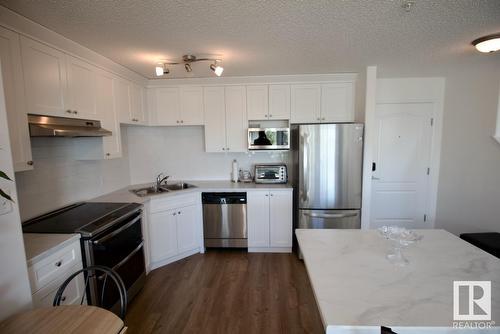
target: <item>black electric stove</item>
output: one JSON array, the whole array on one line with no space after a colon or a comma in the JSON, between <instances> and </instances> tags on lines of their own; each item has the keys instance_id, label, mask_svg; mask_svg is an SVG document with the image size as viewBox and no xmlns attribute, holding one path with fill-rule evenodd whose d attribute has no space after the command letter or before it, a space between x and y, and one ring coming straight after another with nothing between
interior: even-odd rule
<instances>
[{"instance_id":1,"label":"black electric stove","mask_svg":"<svg viewBox=\"0 0 500 334\"><path fill-rule=\"evenodd\" d=\"M23 233L54 233L58 234L73 233L80 233L83 238L90 238L100 233L113 226L116 221L120 220L139 209L142 205L135 203L111 203L89 202L84 202L68 206L29 220L23 223Z\"/></svg>"}]
</instances>

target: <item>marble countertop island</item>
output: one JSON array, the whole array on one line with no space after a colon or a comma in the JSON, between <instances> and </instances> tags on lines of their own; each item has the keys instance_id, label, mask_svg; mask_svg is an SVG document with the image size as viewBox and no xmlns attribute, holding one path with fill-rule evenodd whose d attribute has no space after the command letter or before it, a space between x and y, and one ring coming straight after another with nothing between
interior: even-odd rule
<instances>
[{"instance_id":1,"label":"marble countertop island","mask_svg":"<svg viewBox=\"0 0 500 334\"><path fill-rule=\"evenodd\" d=\"M499 333L500 317L500 260L451 234L443 230L417 230L416 233L423 235L423 239L405 249L403 253L409 261L408 266L400 267L392 264L384 257L390 249L390 242L379 235L377 230L309 230L297 229L296 233L320 313L327 333L380 333L380 326L388 326L398 333L479 333L478 329L464 330L454 328L453 309L453 281L491 281L491 318L494 328L485 333Z\"/></svg>"}]
</instances>

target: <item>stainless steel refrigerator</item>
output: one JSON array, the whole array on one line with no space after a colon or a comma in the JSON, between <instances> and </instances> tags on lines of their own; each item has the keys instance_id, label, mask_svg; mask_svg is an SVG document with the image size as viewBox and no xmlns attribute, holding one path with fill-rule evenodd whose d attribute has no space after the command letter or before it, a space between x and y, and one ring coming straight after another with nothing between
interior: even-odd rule
<instances>
[{"instance_id":1,"label":"stainless steel refrigerator","mask_svg":"<svg viewBox=\"0 0 500 334\"><path fill-rule=\"evenodd\" d=\"M360 213L361 205L362 179L363 123L339 123L337 124L325 124L293 125L291 132L292 136L293 168L292 175L295 185L295 228L304 228L319 229L323 228L334 229L358 229L361 225Z\"/></svg>"}]
</instances>

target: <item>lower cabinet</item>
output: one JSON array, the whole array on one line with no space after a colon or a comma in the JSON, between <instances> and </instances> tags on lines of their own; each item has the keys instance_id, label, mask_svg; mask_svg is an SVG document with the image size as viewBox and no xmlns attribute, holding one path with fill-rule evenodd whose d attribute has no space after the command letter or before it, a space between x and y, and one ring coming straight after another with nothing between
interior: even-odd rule
<instances>
[{"instance_id":1,"label":"lower cabinet","mask_svg":"<svg viewBox=\"0 0 500 334\"><path fill-rule=\"evenodd\" d=\"M202 241L202 234L201 201L198 193L197 196L180 199L172 197L151 203L151 214L149 218L149 236L151 259L151 270L203 250Z\"/></svg>"},{"instance_id":2,"label":"lower cabinet","mask_svg":"<svg viewBox=\"0 0 500 334\"><path fill-rule=\"evenodd\" d=\"M291 252L293 228L292 225L292 189L284 189L282 190L269 190L247 191L247 198L248 243L249 251L267 251L271 252L276 251Z\"/></svg>"},{"instance_id":3,"label":"lower cabinet","mask_svg":"<svg viewBox=\"0 0 500 334\"><path fill-rule=\"evenodd\" d=\"M45 307L52 306L53 301L58 289L65 280L72 274L82 268L82 262L80 246L80 240L75 240L74 242L52 254L38 260L28 266L28 272L32 292L33 304L34 307ZM78 275L65 289L61 299L61 304L65 305L80 304L82 297L85 305L85 287L83 275Z\"/></svg>"}]
</instances>

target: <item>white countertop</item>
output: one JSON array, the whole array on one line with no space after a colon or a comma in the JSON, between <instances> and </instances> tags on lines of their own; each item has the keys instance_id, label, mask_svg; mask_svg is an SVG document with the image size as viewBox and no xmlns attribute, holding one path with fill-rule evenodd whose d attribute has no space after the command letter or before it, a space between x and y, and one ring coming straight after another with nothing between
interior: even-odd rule
<instances>
[{"instance_id":1,"label":"white countertop","mask_svg":"<svg viewBox=\"0 0 500 334\"><path fill-rule=\"evenodd\" d=\"M197 187L176 191L167 192L143 197L140 197L129 191L132 189L136 189L150 186L154 183L132 185L102 196L89 200L92 202L127 202L144 203L148 201L152 198L158 198L178 195L183 194L202 192L231 192L251 190L255 190L288 189L292 190L293 188L291 184L265 184L245 183L241 182L235 183L234 182L221 180L222 181L169 181L170 184L179 182L183 182L195 185Z\"/></svg>"},{"instance_id":2,"label":"white countertop","mask_svg":"<svg viewBox=\"0 0 500 334\"><path fill-rule=\"evenodd\" d=\"M75 241L80 239L80 234L54 234L24 233L23 235L26 255L28 266L30 266L34 263L54 253Z\"/></svg>"},{"instance_id":3,"label":"white countertop","mask_svg":"<svg viewBox=\"0 0 500 334\"><path fill-rule=\"evenodd\" d=\"M491 281L492 291L492 318L498 327L500 323L500 260L451 234L443 230L416 230L424 239L402 251L411 263L404 267L395 266L384 257L390 248L389 241L384 239L374 230L309 230L297 229L296 233L323 322L328 333L346 333L354 327L361 329L366 326L360 333L380 333L380 325L396 328L426 326L450 328L453 324L453 281Z\"/></svg>"}]
</instances>

